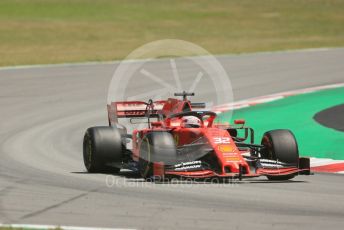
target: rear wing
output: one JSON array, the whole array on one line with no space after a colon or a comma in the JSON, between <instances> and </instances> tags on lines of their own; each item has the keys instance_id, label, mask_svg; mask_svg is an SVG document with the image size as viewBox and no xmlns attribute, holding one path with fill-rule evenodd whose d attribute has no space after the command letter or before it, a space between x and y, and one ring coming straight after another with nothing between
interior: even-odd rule
<instances>
[{"instance_id":1,"label":"rear wing","mask_svg":"<svg viewBox=\"0 0 344 230\"><path fill-rule=\"evenodd\" d=\"M148 115L148 111L150 115L157 115L162 110L165 103L165 101L156 101L151 105L145 102L139 101L123 101L121 102L113 102L109 105L107 105L108 114L109 122L110 124L118 122L118 118L131 118L144 117Z\"/></svg>"},{"instance_id":2,"label":"rear wing","mask_svg":"<svg viewBox=\"0 0 344 230\"><path fill-rule=\"evenodd\" d=\"M156 101L148 103L141 101L127 101L113 102L107 105L109 125L117 123L119 118L135 118L151 116L157 116L161 114L162 116L166 116L166 114L183 112L186 102L188 105L189 110L196 109L205 108L205 103L191 103L188 101L182 101L175 99L170 98L167 100Z\"/></svg>"}]
</instances>

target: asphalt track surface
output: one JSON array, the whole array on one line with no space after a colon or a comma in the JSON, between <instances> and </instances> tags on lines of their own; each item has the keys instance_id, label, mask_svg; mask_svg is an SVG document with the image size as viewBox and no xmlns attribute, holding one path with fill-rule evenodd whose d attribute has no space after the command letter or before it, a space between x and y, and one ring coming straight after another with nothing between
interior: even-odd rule
<instances>
[{"instance_id":1,"label":"asphalt track surface","mask_svg":"<svg viewBox=\"0 0 344 230\"><path fill-rule=\"evenodd\" d=\"M317 122L326 127L334 129L340 131L344 132L344 118L343 120L344 114L344 104L341 104L324 110L319 112L313 117Z\"/></svg>"},{"instance_id":2,"label":"asphalt track surface","mask_svg":"<svg viewBox=\"0 0 344 230\"><path fill-rule=\"evenodd\" d=\"M290 182L276 183L269 182L264 178L229 184L156 184L139 180L133 173L125 172L118 176L110 177L108 185L115 182L113 186L106 186L106 174L85 174L81 153L82 136L86 128L95 125L105 125L107 116L105 108L107 88L117 64L93 64L55 67L0 70L0 221L4 223L24 223L148 229L332 229L341 229L344 224L344 179L343 175L318 174L311 176L300 176ZM294 89L344 82L344 49L329 49L329 50L252 54L236 56L219 57L220 62L230 72L236 100ZM155 63L154 69L158 69L163 60ZM319 139L315 143L322 144Z\"/></svg>"}]
</instances>

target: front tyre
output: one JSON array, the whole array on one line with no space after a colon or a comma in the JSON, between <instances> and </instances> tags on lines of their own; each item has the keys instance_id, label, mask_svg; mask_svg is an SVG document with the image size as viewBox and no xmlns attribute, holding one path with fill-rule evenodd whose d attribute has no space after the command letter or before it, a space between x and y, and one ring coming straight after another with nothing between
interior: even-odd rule
<instances>
[{"instance_id":1,"label":"front tyre","mask_svg":"<svg viewBox=\"0 0 344 230\"><path fill-rule=\"evenodd\" d=\"M266 148L262 151L261 156L264 159L272 160L281 162L286 164L292 167L298 167L299 158L299 154L297 142L293 133L289 130L285 130L279 129L281 130L274 130L266 132L263 136L261 144ZM294 178L295 176L293 173L292 175L274 176L266 176L270 180L288 180Z\"/></svg>"},{"instance_id":2,"label":"front tyre","mask_svg":"<svg viewBox=\"0 0 344 230\"><path fill-rule=\"evenodd\" d=\"M148 138L144 138L141 144L140 149L140 155L138 164L139 170L140 175L144 178L146 179L151 177L152 175L153 177L153 164L150 159L151 157L151 150L150 145L151 145Z\"/></svg>"},{"instance_id":3,"label":"front tyre","mask_svg":"<svg viewBox=\"0 0 344 230\"><path fill-rule=\"evenodd\" d=\"M145 135L141 143L139 155L140 155L139 162L139 170L142 177L147 179L153 176L153 166L154 162L161 162L165 165L171 165L176 164L177 160L177 152L175 142L173 136L169 132L161 131L151 132Z\"/></svg>"}]
</instances>

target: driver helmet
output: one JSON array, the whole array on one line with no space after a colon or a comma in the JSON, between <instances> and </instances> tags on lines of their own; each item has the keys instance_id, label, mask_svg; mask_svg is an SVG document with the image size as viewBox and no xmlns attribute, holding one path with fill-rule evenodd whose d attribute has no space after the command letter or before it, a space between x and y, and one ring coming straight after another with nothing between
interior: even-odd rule
<instances>
[{"instance_id":1,"label":"driver helmet","mask_svg":"<svg viewBox=\"0 0 344 230\"><path fill-rule=\"evenodd\" d=\"M197 128L201 127L201 120L198 118L194 116L186 116L182 118L182 123L184 127L189 128Z\"/></svg>"}]
</instances>

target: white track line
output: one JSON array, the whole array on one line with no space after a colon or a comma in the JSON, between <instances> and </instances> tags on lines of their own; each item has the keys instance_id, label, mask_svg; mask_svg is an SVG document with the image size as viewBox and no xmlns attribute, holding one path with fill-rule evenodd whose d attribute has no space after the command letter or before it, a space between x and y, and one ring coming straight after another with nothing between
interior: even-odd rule
<instances>
[{"instance_id":1,"label":"white track line","mask_svg":"<svg viewBox=\"0 0 344 230\"><path fill-rule=\"evenodd\" d=\"M218 112L224 112L228 110L235 110L260 104L266 103L282 99L287 97L292 96L303 94L310 93L327 89L332 89L342 87L344 87L344 83L338 83L336 84L327 85L321 86L313 87L288 91L283 92L264 96L256 97L231 103L225 104L218 106L217 106L213 109Z\"/></svg>"},{"instance_id":2,"label":"white track line","mask_svg":"<svg viewBox=\"0 0 344 230\"><path fill-rule=\"evenodd\" d=\"M333 164L340 163L344 163L344 160L335 160L328 158L317 158L311 157L310 159L311 163L311 167L315 167L328 165Z\"/></svg>"},{"instance_id":3,"label":"white track line","mask_svg":"<svg viewBox=\"0 0 344 230\"><path fill-rule=\"evenodd\" d=\"M86 66L90 65L109 64L117 64L123 62L127 63L138 62L138 63L143 62L152 61L152 59L134 59L130 60L123 60L101 61L79 62L72 63L68 63L46 64L23 65L0 67L0 71L3 70L29 69L34 68L40 68L63 67ZM288 53L312 52L321 52L338 49L342 49L342 47L326 47L322 48L315 48L297 49L274 51L267 51L247 53L229 54L227 54L213 55L218 58L238 56L251 55L269 54ZM156 62L169 60L171 58L162 58L158 59L153 60ZM204 56L196 56L199 58L206 57ZM181 58L191 58L187 56L183 57Z\"/></svg>"},{"instance_id":4,"label":"white track line","mask_svg":"<svg viewBox=\"0 0 344 230\"><path fill-rule=\"evenodd\" d=\"M28 229L53 229L60 228L63 230L133 230L135 229L123 228L109 228L91 227L86 227L70 226L66 226L48 225L42 225L24 224L0 224L0 227L18 228L22 228L23 230Z\"/></svg>"}]
</instances>

